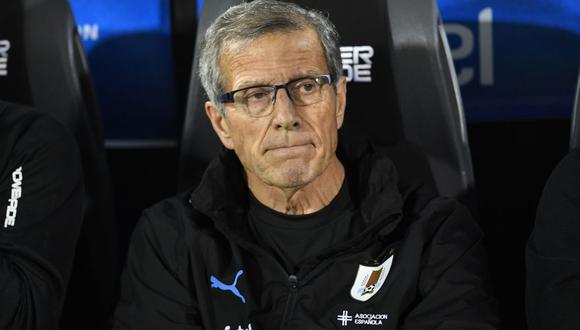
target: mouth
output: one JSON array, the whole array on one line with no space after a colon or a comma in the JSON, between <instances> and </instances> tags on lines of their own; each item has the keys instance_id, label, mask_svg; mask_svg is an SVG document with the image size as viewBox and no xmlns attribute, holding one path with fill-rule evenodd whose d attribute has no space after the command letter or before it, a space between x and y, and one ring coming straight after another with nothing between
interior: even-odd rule
<instances>
[{"instance_id":1,"label":"mouth","mask_svg":"<svg viewBox=\"0 0 580 330\"><path fill-rule=\"evenodd\" d=\"M266 148L266 152L269 151L281 149L285 149L302 147L307 146L312 144L310 143L300 143L296 144L280 145L273 146Z\"/></svg>"},{"instance_id":2,"label":"mouth","mask_svg":"<svg viewBox=\"0 0 580 330\"><path fill-rule=\"evenodd\" d=\"M264 153L279 154L291 154L303 152L310 148L313 148L314 146L312 143L308 142L307 143L303 143L284 145L277 145L266 148Z\"/></svg>"}]
</instances>

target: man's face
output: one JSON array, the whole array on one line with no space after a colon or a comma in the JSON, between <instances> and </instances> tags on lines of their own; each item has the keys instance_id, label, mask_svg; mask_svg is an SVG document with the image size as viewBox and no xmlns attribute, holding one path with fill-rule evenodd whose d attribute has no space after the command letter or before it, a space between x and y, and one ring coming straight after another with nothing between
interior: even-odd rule
<instances>
[{"instance_id":1,"label":"man's face","mask_svg":"<svg viewBox=\"0 0 580 330\"><path fill-rule=\"evenodd\" d=\"M307 106L295 106L284 89L279 89L272 113L268 116L256 118L250 116L234 103L225 103L225 118L220 115L214 105L208 102L206 106L206 111L223 144L228 148L235 151L247 174L270 186L281 188L297 188L307 185L324 172L335 155L337 143L337 131L343 122L346 97L346 81L341 77L336 90L332 84L322 86L323 101ZM263 84L282 84L300 77L321 75L329 73L322 47L317 34L314 30L266 34L237 52L231 51L222 56L221 65L224 76L225 92Z\"/></svg>"}]
</instances>

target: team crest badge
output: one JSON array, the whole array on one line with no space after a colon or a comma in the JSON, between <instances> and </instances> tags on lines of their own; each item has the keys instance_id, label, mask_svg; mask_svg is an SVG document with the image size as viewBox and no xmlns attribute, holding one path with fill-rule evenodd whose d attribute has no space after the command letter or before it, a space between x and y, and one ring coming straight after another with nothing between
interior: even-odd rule
<instances>
[{"instance_id":1,"label":"team crest badge","mask_svg":"<svg viewBox=\"0 0 580 330\"><path fill-rule=\"evenodd\" d=\"M390 271L394 256L392 255L381 264L374 266L359 265L357 275L351 290L351 296L356 300L364 302L373 297L382 287Z\"/></svg>"}]
</instances>

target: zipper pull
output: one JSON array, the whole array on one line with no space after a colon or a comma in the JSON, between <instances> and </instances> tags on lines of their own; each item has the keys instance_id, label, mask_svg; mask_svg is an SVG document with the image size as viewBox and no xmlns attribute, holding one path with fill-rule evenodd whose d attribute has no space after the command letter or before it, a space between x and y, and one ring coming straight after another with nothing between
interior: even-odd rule
<instances>
[{"instance_id":1,"label":"zipper pull","mask_svg":"<svg viewBox=\"0 0 580 330\"><path fill-rule=\"evenodd\" d=\"M395 254L395 250L396 249L392 248L391 249L386 252L388 253L383 253L378 257L376 259L372 259L367 261L363 263L363 265L371 267L376 267L380 265L386 260Z\"/></svg>"},{"instance_id":2,"label":"zipper pull","mask_svg":"<svg viewBox=\"0 0 580 330\"><path fill-rule=\"evenodd\" d=\"M293 289L297 289L298 285L298 280L297 276L292 274L293 275L289 275L288 279L290 287Z\"/></svg>"}]
</instances>

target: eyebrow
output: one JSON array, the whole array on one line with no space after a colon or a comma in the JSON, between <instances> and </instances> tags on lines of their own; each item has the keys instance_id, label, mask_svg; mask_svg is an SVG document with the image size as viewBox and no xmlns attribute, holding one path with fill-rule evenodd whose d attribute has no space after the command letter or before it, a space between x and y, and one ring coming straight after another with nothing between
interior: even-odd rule
<instances>
[{"instance_id":1,"label":"eyebrow","mask_svg":"<svg viewBox=\"0 0 580 330\"><path fill-rule=\"evenodd\" d=\"M239 86L233 89L236 90L243 89L245 88L257 86L265 86L272 85L272 83L270 83L258 80L244 80L238 85Z\"/></svg>"}]
</instances>

